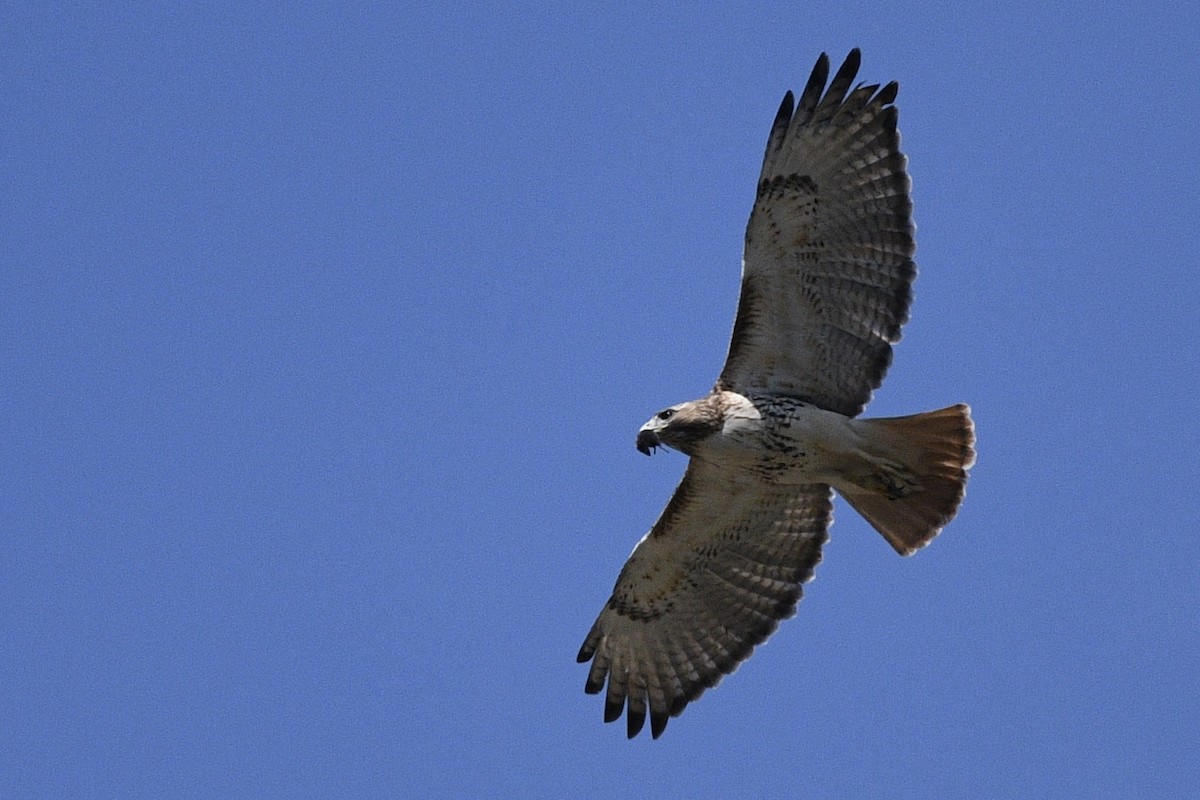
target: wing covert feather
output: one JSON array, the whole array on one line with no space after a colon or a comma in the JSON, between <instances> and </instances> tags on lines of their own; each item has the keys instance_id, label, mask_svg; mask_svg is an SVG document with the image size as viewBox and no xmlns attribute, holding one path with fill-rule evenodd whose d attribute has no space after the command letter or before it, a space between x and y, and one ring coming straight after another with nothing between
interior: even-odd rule
<instances>
[{"instance_id":1,"label":"wing covert feather","mask_svg":"<svg viewBox=\"0 0 1200 800\"><path fill-rule=\"evenodd\" d=\"M830 487L821 484L782 488L730 482L726 474L693 459L669 504L648 535L637 545L621 572L612 595L587 636L577 659L592 662L585 688L589 694L606 690L605 722L616 720L625 709L629 737L641 731L648 710L654 739L663 733L668 720L733 670L774 631L780 621L793 615L801 595L801 585L812 577L832 519Z\"/></svg>"}]
</instances>

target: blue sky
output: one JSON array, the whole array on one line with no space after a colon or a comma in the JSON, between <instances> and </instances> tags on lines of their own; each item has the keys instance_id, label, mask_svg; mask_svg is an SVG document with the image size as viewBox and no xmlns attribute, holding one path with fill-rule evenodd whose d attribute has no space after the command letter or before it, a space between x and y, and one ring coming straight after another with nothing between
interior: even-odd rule
<instances>
[{"instance_id":1,"label":"blue sky","mask_svg":"<svg viewBox=\"0 0 1200 800\"><path fill-rule=\"evenodd\" d=\"M0 636L0 796L125 797L474 796L1183 797L1199 783L1200 673L1197 384L1200 15L1188 3L977 5L848 3L633 10L619 6L410 5L387 11L354 5L22 6L0 32L0 487ZM574 656L629 551L661 510L686 462L680 454L638 455L633 434L656 409L706 392L723 360L736 300L741 241L768 128L784 90L800 87L821 50L838 62L852 46L863 48L862 80L900 80L900 124L913 178L920 272L912 321L870 414L903 414L966 400L977 418L980 455L960 518L928 549L905 561L845 505L798 616L653 742L605 725Z\"/></svg>"}]
</instances>

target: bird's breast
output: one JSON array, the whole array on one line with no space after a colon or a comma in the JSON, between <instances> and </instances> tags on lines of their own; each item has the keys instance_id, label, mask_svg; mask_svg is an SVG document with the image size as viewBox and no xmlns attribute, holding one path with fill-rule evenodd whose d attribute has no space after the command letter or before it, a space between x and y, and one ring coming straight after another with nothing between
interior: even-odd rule
<instances>
[{"instance_id":1,"label":"bird's breast","mask_svg":"<svg viewBox=\"0 0 1200 800\"><path fill-rule=\"evenodd\" d=\"M836 454L851 446L853 434L847 424L849 418L790 398L773 398L766 401L756 398L754 414L728 415L719 435L710 436L697 456L730 470L732 474L776 484L803 484L828 481Z\"/></svg>"}]
</instances>

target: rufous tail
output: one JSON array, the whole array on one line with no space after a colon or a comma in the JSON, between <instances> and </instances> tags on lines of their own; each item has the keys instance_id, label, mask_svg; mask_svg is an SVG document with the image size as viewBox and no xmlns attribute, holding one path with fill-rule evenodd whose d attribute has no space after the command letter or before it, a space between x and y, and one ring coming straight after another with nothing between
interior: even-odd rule
<instances>
[{"instance_id":1,"label":"rufous tail","mask_svg":"<svg viewBox=\"0 0 1200 800\"><path fill-rule=\"evenodd\" d=\"M846 500L902 555L910 555L930 542L955 515L964 497L968 471L976 459L974 426L968 405L959 404L943 409L909 416L857 420L872 451L869 458L875 469L850 485L837 487Z\"/></svg>"}]
</instances>

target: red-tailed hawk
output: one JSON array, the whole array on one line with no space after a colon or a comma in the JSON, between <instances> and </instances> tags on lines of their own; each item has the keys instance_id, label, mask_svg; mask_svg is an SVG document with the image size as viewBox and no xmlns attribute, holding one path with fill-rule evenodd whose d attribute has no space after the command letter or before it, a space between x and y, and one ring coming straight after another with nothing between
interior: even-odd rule
<instances>
[{"instance_id":1,"label":"red-tailed hawk","mask_svg":"<svg viewBox=\"0 0 1200 800\"><path fill-rule=\"evenodd\" d=\"M973 424L966 404L900 418L856 419L882 381L910 307L915 268L910 183L897 132L896 83L851 87L861 61L855 48L826 88L830 61L822 53L795 107L788 91L772 127L745 240L740 300L726 363L710 395L657 412L638 432L636 445L646 455L663 445L691 456L684 477L656 524L634 549L579 653L579 662L592 661L585 689L590 694L606 690L605 721L612 722L626 709L628 737L641 731L648 709L653 737L661 736L669 719L732 671L796 609L803 583L811 579L831 522L832 490L836 490L904 556L928 544L953 517L963 499L968 469L975 461Z\"/></svg>"}]
</instances>

